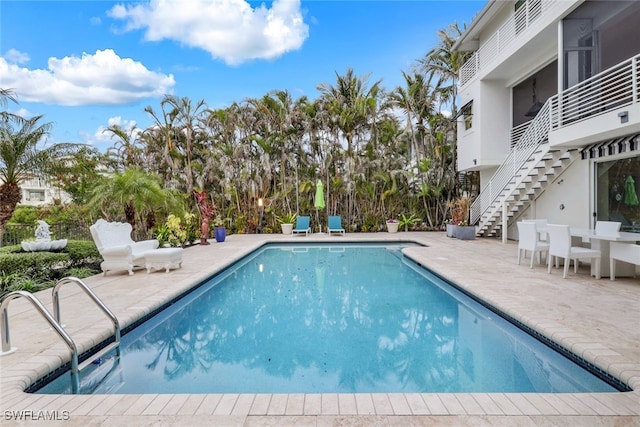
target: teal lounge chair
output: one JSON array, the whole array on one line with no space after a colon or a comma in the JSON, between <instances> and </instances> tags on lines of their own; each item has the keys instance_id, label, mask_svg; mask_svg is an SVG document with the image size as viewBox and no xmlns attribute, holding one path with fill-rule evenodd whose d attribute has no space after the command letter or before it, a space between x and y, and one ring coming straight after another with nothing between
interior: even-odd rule
<instances>
[{"instance_id":1,"label":"teal lounge chair","mask_svg":"<svg viewBox=\"0 0 640 427\"><path fill-rule=\"evenodd\" d=\"M328 232L329 234L336 233L340 233L341 235L345 235L345 230L342 226L341 221L341 217L339 216L329 216L328 219Z\"/></svg>"},{"instance_id":2,"label":"teal lounge chair","mask_svg":"<svg viewBox=\"0 0 640 427\"><path fill-rule=\"evenodd\" d=\"M294 234L299 233L304 233L306 237L311 231L310 224L310 217L308 216L297 216L296 220L296 224L295 229L294 227L292 231Z\"/></svg>"}]
</instances>

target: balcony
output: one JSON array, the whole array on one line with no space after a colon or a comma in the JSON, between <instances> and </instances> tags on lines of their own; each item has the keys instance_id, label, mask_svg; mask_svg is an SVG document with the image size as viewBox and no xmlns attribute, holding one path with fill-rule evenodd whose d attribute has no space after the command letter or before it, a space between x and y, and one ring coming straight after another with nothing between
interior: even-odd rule
<instances>
[{"instance_id":1,"label":"balcony","mask_svg":"<svg viewBox=\"0 0 640 427\"><path fill-rule=\"evenodd\" d=\"M463 87L468 83L481 71L500 60L503 53L516 44L520 35L522 34L542 17L550 15L555 10L559 9L558 2L543 0L528 0L503 23L495 33L487 39L482 42L480 47L461 68L459 77L461 87Z\"/></svg>"},{"instance_id":2,"label":"balcony","mask_svg":"<svg viewBox=\"0 0 640 427\"><path fill-rule=\"evenodd\" d=\"M551 129L557 129L636 103L640 102L640 55L636 55L574 86L551 98Z\"/></svg>"}]
</instances>

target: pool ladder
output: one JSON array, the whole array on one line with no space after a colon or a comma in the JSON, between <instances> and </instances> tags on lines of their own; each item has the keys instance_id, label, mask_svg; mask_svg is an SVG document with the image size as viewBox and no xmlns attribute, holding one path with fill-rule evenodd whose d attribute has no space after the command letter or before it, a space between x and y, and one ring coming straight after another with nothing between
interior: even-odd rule
<instances>
[{"instance_id":1,"label":"pool ladder","mask_svg":"<svg viewBox=\"0 0 640 427\"><path fill-rule=\"evenodd\" d=\"M2 341L2 349L0 356L11 354L18 349L11 347L10 340L8 316L8 308L10 301L24 296L36 309L65 342L71 351L71 386L73 395L79 392L79 373L97 359L115 348L117 356L120 354L120 341L121 337L119 321L111 311L83 281L74 277L67 277L58 281L54 287L52 293L54 314L53 316L32 293L24 291L15 291L6 295L0 306L0 333ZM61 317L59 295L59 288L66 283L76 283L98 306L112 321L114 325L114 341L88 357L83 362L79 363L77 348L74 342L61 324Z\"/></svg>"}]
</instances>

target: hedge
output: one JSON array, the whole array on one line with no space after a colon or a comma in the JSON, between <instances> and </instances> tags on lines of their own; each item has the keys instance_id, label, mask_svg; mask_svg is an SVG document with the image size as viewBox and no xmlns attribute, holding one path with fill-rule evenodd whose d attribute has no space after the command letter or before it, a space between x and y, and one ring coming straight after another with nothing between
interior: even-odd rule
<instances>
[{"instance_id":1,"label":"hedge","mask_svg":"<svg viewBox=\"0 0 640 427\"><path fill-rule=\"evenodd\" d=\"M53 252L42 251L36 252L24 252L20 245L9 246L0 248L0 292L1 296L10 290L22 289L20 282L24 282L25 286L32 286L34 282L41 288L52 286L57 280L70 275L69 271L83 271L85 276L99 273L99 264L102 259L94 243L90 241L68 241L67 247L59 251Z\"/></svg>"}]
</instances>

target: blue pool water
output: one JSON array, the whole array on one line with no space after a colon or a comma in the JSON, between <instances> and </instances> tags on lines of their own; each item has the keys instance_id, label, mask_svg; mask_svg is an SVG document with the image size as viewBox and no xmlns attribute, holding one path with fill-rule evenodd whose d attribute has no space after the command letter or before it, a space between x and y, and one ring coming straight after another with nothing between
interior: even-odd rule
<instances>
[{"instance_id":1,"label":"blue pool water","mask_svg":"<svg viewBox=\"0 0 640 427\"><path fill-rule=\"evenodd\" d=\"M306 246L267 246L215 277L157 315L123 336L120 357L107 357L81 376L81 393L309 393L332 392L615 392L614 388L404 257L400 251L404 245L380 244L376 245ZM68 372L42 388L40 393L70 393L70 380Z\"/></svg>"}]
</instances>

